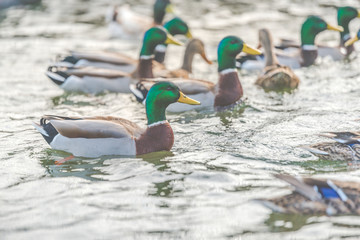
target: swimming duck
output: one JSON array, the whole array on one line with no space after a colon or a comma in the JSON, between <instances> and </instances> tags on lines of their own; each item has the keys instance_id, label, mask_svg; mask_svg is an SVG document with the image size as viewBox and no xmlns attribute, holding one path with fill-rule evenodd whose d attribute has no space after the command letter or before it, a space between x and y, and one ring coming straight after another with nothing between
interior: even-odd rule
<instances>
[{"instance_id":1,"label":"swimming duck","mask_svg":"<svg viewBox=\"0 0 360 240\"><path fill-rule=\"evenodd\" d=\"M109 30L111 37L128 38L138 38L142 36L146 30L152 27L163 24L163 20L166 13L173 13L173 7L170 2L170 0L156 0L154 4L153 11L153 18L148 17L134 12L130 9L129 5L126 4L120 7L115 5L110 11L107 18L109 22Z\"/></svg>"},{"instance_id":2,"label":"swimming duck","mask_svg":"<svg viewBox=\"0 0 360 240\"><path fill-rule=\"evenodd\" d=\"M354 182L337 181L328 179L302 178L297 178L287 175L279 174L274 177L276 177L290 184L295 189L292 193L287 195L271 199L264 199L258 200L265 206L276 212L296 214L321 215L338 215L351 214L360 215L360 183Z\"/></svg>"},{"instance_id":3,"label":"swimming duck","mask_svg":"<svg viewBox=\"0 0 360 240\"><path fill-rule=\"evenodd\" d=\"M146 112L148 123L147 128L143 129L135 123L122 118L108 116L104 116L77 118L48 115L42 117L39 124L34 123L34 127L39 131L44 138L53 149L65 151L71 153L75 156L88 157L98 157L104 155L140 155L158 151L170 151L173 145L174 139L174 135L170 125L167 121L165 115L165 110L169 104L176 102L191 104L200 104L199 102L192 99L183 94L176 85L170 82L161 82L156 84L150 89L146 103Z\"/></svg>"},{"instance_id":4,"label":"swimming duck","mask_svg":"<svg viewBox=\"0 0 360 240\"><path fill-rule=\"evenodd\" d=\"M315 43L315 39L318 33L327 30L343 31L342 27L338 26L333 26L325 22L324 20L317 16L309 16L305 21L302 26L301 31L301 48L292 54L288 54L284 52L280 53L276 53L280 64L293 68L308 67L314 63L318 55L318 49ZM238 61L243 69L249 69L253 70L263 68L264 64L263 56L261 57L252 58L248 56L243 56L242 58L238 59Z\"/></svg>"},{"instance_id":5,"label":"swimming duck","mask_svg":"<svg viewBox=\"0 0 360 240\"><path fill-rule=\"evenodd\" d=\"M188 106L184 107L177 104L170 105L167 110L171 112L180 112L200 108L210 107L219 108L235 104L239 101L243 95L243 91L236 68L236 56L241 52L257 55L262 53L258 50L250 47L239 38L235 36L228 36L221 40L218 46L218 65L219 79L217 84L203 80L189 79L166 79L166 81L172 81L176 83L182 91L196 100L202 102L202 106ZM136 86L131 85L130 88L139 102L143 102L146 98L149 87L157 81L151 80L143 80L136 84Z\"/></svg>"},{"instance_id":6,"label":"swimming duck","mask_svg":"<svg viewBox=\"0 0 360 240\"><path fill-rule=\"evenodd\" d=\"M105 91L120 92L129 92L129 84L137 78L153 78L152 65L152 60L156 45L165 43L168 44L183 45L173 37L162 27L155 27L150 29L145 33L142 48L140 54L140 59L136 70L132 73L126 73L121 71L95 68L91 67L83 68L71 68L51 66L48 70L47 75L50 79L66 91L73 91L89 93L93 93L93 94Z\"/></svg>"},{"instance_id":7,"label":"swimming duck","mask_svg":"<svg viewBox=\"0 0 360 240\"><path fill-rule=\"evenodd\" d=\"M299 83L299 79L290 68L286 66L280 65L275 54L271 35L268 29L260 29L259 32L259 41L261 45L264 49L265 63L265 67L262 74L258 78L255 83L263 88L268 91L291 90L296 88Z\"/></svg>"},{"instance_id":8,"label":"swimming duck","mask_svg":"<svg viewBox=\"0 0 360 240\"><path fill-rule=\"evenodd\" d=\"M360 28L357 33L354 37L347 40L344 44L344 46L348 48L349 47L354 47L352 46L356 41L360 40Z\"/></svg>"},{"instance_id":9,"label":"swimming duck","mask_svg":"<svg viewBox=\"0 0 360 240\"><path fill-rule=\"evenodd\" d=\"M64 58L59 62L55 64L56 66L71 67L75 67L90 66L102 68L112 69L130 73L135 70L138 63L138 60L130 57L124 54L116 52L102 51L81 52L77 51L71 51L70 53L71 55ZM187 24L180 18L176 17L164 24L164 28L173 36L178 35L184 35L191 40L192 36L190 29ZM155 62L163 63L165 56L165 52L168 44L159 44L155 49ZM157 68L164 69L165 67L160 64L156 64Z\"/></svg>"},{"instance_id":10,"label":"swimming duck","mask_svg":"<svg viewBox=\"0 0 360 240\"><path fill-rule=\"evenodd\" d=\"M322 134L320 135L335 140L335 142L329 142L321 143L310 145L303 146L301 147L309 151L319 158L327 160L340 161L355 161L360 160L360 132L331 132Z\"/></svg>"},{"instance_id":11,"label":"swimming duck","mask_svg":"<svg viewBox=\"0 0 360 240\"><path fill-rule=\"evenodd\" d=\"M338 61L343 59L351 54L354 50L354 46L347 46L349 47L344 46L344 43L351 38L349 28L349 22L356 18L360 18L360 11L352 7L347 6L345 7L339 7L337 13L337 17L338 25L342 27L345 31L340 32L340 41L338 47L330 47L322 45L317 45L318 49L318 56L323 57L330 56L333 60ZM300 47L300 45L288 40L283 40L282 44L277 47L284 49L291 47Z\"/></svg>"}]
</instances>

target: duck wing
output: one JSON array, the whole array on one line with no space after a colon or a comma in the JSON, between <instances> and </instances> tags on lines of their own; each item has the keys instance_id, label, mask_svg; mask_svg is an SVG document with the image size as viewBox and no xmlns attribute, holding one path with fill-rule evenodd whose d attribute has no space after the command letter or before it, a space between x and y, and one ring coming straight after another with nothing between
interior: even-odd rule
<instances>
[{"instance_id":1,"label":"duck wing","mask_svg":"<svg viewBox=\"0 0 360 240\"><path fill-rule=\"evenodd\" d=\"M79 59L85 59L89 61L102 62L121 65L137 64L138 62L137 60L123 54L114 52L102 51L92 51L86 52L74 51L70 51L71 55L76 58Z\"/></svg>"},{"instance_id":2,"label":"duck wing","mask_svg":"<svg viewBox=\"0 0 360 240\"><path fill-rule=\"evenodd\" d=\"M53 115L46 115L42 117L40 122L42 127L48 123L49 123L62 135L69 138L135 138L140 136L144 131L144 130L136 124L128 120L121 118L109 116L104 117L100 116L79 118L75 117L65 117Z\"/></svg>"}]
</instances>

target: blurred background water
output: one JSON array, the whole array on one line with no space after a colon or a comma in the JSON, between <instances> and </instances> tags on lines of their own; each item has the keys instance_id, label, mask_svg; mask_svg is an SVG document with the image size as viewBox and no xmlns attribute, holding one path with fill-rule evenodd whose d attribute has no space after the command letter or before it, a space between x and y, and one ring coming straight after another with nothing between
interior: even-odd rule
<instances>
[{"instance_id":1,"label":"blurred background water","mask_svg":"<svg viewBox=\"0 0 360 240\"><path fill-rule=\"evenodd\" d=\"M359 129L360 107L360 59L354 56L352 62L336 62L322 58L316 66L296 71L301 80L300 88L291 94L266 93L253 85L257 75L253 73L241 72L240 78L244 88L247 106L219 113L203 111L167 115L175 133L175 144L171 152L155 153L136 158L105 157L94 159L76 158L59 166L54 163L70 154L51 149L30 124L45 114L72 116L111 115L131 119L140 124L146 124L145 110L131 95L113 93L97 95L66 94L43 75L47 67L57 56L71 49L104 49L120 51L134 57L138 56L140 45L138 41L109 39L104 16L111 4L121 4L126 1L90 0L44 0L38 4L16 6L0 11L0 226L0 239L179 239L360 239L360 217L350 216L329 217L276 214L256 203L252 199L279 196L290 192L286 184L274 179L272 173L325 176L336 179L360 181L359 169L349 166L344 162L331 162L320 160L297 146L326 140L316 135L324 131L346 131ZM237 35L250 45L257 46L259 28L266 27L271 30L275 42L282 37L298 39L302 21L310 14L320 15L330 23L336 24L336 6L349 5L360 9L360 1L314 1L310 0L292 1L283 0L263 1L208 0L190 1L173 0L177 14L190 24L194 36L202 39L212 60L216 60L217 43L226 35ZM217 65L209 66L195 57L194 77L217 81ZM170 45L166 61L168 68L179 68L184 48ZM137 12L152 15L152 1L127 1ZM337 46L339 35L334 32L322 32L316 42ZM351 22L350 28L353 33L360 27L360 19Z\"/></svg>"}]
</instances>

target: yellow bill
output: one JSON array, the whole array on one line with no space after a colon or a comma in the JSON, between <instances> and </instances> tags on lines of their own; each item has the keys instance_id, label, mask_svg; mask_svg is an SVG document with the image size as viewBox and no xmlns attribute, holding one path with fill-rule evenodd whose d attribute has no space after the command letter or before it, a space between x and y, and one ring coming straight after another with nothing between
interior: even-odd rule
<instances>
[{"instance_id":1,"label":"yellow bill","mask_svg":"<svg viewBox=\"0 0 360 240\"><path fill-rule=\"evenodd\" d=\"M243 46L243 47L242 51L248 54L255 55L259 55L263 53L259 50L251 47L244 43Z\"/></svg>"},{"instance_id":2,"label":"yellow bill","mask_svg":"<svg viewBox=\"0 0 360 240\"><path fill-rule=\"evenodd\" d=\"M357 41L359 40L358 36L356 36L348 40L344 43L344 46L347 47L353 44Z\"/></svg>"},{"instance_id":3,"label":"yellow bill","mask_svg":"<svg viewBox=\"0 0 360 240\"><path fill-rule=\"evenodd\" d=\"M185 35L188 39L192 39L193 37L191 32L190 31L189 29Z\"/></svg>"},{"instance_id":4,"label":"yellow bill","mask_svg":"<svg viewBox=\"0 0 360 240\"><path fill-rule=\"evenodd\" d=\"M172 4L168 4L165 10L166 13L174 13L174 6Z\"/></svg>"},{"instance_id":5,"label":"yellow bill","mask_svg":"<svg viewBox=\"0 0 360 240\"><path fill-rule=\"evenodd\" d=\"M180 91L180 99L179 97L178 102L183 103L185 103L191 105L200 105L201 103L195 100L188 97Z\"/></svg>"},{"instance_id":6,"label":"yellow bill","mask_svg":"<svg viewBox=\"0 0 360 240\"><path fill-rule=\"evenodd\" d=\"M339 26L335 26L328 24L327 23L327 28L328 30L332 30L340 32L343 32L344 31L343 27Z\"/></svg>"},{"instance_id":7,"label":"yellow bill","mask_svg":"<svg viewBox=\"0 0 360 240\"><path fill-rule=\"evenodd\" d=\"M171 35L172 34L167 34L167 38L165 42L165 44L172 44L181 46L184 44L182 43Z\"/></svg>"},{"instance_id":8,"label":"yellow bill","mask_svg":"<svg viewBox=\"0 0 360 240\"><path fill-rule=\"evenodd\" d=\"M358 10L358 18L360 18L360 10Z\"/></svg>"}]
</instances>

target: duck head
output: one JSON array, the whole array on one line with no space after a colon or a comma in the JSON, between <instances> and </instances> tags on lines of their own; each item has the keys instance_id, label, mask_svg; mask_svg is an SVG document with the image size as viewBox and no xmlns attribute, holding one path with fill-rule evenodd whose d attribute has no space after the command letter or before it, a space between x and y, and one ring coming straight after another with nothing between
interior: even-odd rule
<instances>
[{"instance_id":1,"label":"duck head","mask_svg":"<svg viewBox=\"0 0 360 240\"><path fill-rule=\"evenodd\" d=\"M178 17L176 17L164 24L164 28L172 35L174 36L179 34L180 35L184 35L188 38L191 39L192 37L192 35L187 24L180 18Z\"/></svg>"},{"instance_id":2,"label":"duck head","mask_svg":"<svg viewBox=\"0 0 360 240\"><path fill-rule=\"evenodd\" d=\"M236 68L236 56L242 52L253 55L257 55L261 54L261 51L257 49L250 47L239 38L235 36L227 36L221 40L218 46L218 71L220 72L226 69L235 68Z\"/></svg>"},{"instance_id":3,"label":"duck head","mask_svg":"<svg viewBox=\"0 0 360 240\"><path fill-rule=\"evenodd\" d=\"M321 18L317 16L309 16L305 21L302 26L301 31L301 45L315 45L315 38L317 34L323 31L328 30L332 30L342 32L343 28L340 26L334 26L329 24Z\"/></svg>"},{"instance_id":4,"label":"duck head","mask_svg":"<svg viewBox=\"0 0 360 240\"><path fill-rule=\"evenodd\" d=\"M199 105L201 103L188 97L180 91L180 89L173 83L165 81L161 81L153 85L149 91L146 100L146 110L148 121L148 125L157 122L166 120L165 113L166 108L172 103L178 102L193 105Z\"/></svg>"},{"instance_id":5,"label":"duck head","mask_svg":"<svg viewBox=\"0 0 360 240\"><path fill-rule=\"evenodd\" d=\"M356 42L356 41L360 40L360 29L359 29L356 35L357 36L355 36L352 38L346 41L344 45L346 47L350 46Z\"/></svg>"},{"instance_id":6,"label":"duck head","mask_svg":"<svg viewBox=\"0 0 360 240\"><path fill-rule=\"evenodd\" d=\"M349 25L350 21L356 18L360 18L360 11L355 8L347 6L346 7L342 7L338 8L337 17L338 24L344 28L344 31L340 33L342 38L346 35L349 34Z\"/></svg>"},{"instance_id":7,"label":"duck head","mask_svg":"<svg viewBox=\"0 0 360 240\"><path fill-rule=\"evenodd\" d=\"M143 43L142 48L140 52L140 57L145 57L145 56L149 57L153 55L155 50L155 47L160 44L165 44L184 45L176 39L170 34L169 34L165 28L158 26L159 27L154 27L149 29L144 35Z\"/></svg>"},{"instance_id":8,"label":"duck head","mask_svg":"<svg viewBox=\"0 0 360 240\"><path fill-rule=\"evenodd\" d=\"M157 25L162 25L163 20L166 13L171 13L173 12L173 8L170 2L170 0L156 0L155 4L154 5L154 23Z\"/></svg>"}]
</instances>

